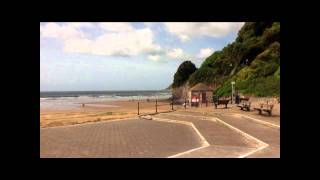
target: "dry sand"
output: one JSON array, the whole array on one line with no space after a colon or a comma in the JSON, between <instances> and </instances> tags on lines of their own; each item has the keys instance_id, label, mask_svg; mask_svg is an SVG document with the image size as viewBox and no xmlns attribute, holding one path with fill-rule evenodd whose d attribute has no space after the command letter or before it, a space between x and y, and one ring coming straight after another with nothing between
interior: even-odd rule
<instances>
[{"instance_id":1,"label":"dry sand","mask_svg":"<svg viewBox=\"0 0 320 180\"><path fill-rule=\"evenodd\" d=\"M93 122L117 119L136 117L138 116L138 111L137 109L138 105L138 101L107 101L109 102L104 102L85 104L85 107L81 107L81 104L79 104L79 108L70 110L40 110L40 128L47 127L61 126L68 125L77 124L89 122ZM140 114L155 113L155 102L140 101L139 104L140 108L139 112ZM158 102L158 112L166 112L171 110L170 102L166 101Z\"/></svg>"},{"instance_id":2,"label":"dry sand","mask_svg":"<svg viewBox=\"0 0 320 180\"><path fill-rule=\"evenodd\" d=\"M79 108L71 110L40 110L40 127L51 127L85 123L90 122L94 122L110 120L117 119L130 118L134 118L138 117L138 112L137 108L138 104L138 101L111 101L103 102L87 104L83 108L79 103ZM241 111L237 106L228 104L229 109L223 109L224 105L220 105L217 110L210 103L208 108L204 103L201 108L187 108L186 111L195 112L199 112L224 113L238 113L252 116L260 119L264 119L264 118L279 122L280 124L280 103L274 103L275 105L273 109L273 116L271 117L258 115L256 111L247 112L245 111ZM140 108L139 113L140 115L147 114L151 114L156 112L155 106L155 102L139 101ZM171 106L169 101L164 101L162 102L158 102L158 112L166 112L171 111ZM181 105L175 105L173 109L180 111L185 111L184 107ZM261 101L257 101L253 100L252 107L256 107Z\"/></svg>"}]
</instances>

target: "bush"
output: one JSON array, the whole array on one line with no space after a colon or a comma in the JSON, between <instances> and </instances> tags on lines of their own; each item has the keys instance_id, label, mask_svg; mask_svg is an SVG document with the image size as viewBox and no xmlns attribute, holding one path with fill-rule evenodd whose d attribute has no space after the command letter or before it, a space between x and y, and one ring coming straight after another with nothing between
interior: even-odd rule
<instances>
[{"instance_id":1,"label":"bush","mask_svg":"<svg viewBox=\"0 0 320 180\"><path fill-rule=\"evenodd\" d=\"M279 97L280 95L280 80L273 76L269 76L267 77L262 77L251 79L244 80L240 81L236 81L235 88L235 90L243 94L248 95L253 95L262 97L273 96ZM231 87L231 80L227 81L214 92L215 94L219 96L223 96L230 95L232 90Z\"/></svg>"}]
</instances>

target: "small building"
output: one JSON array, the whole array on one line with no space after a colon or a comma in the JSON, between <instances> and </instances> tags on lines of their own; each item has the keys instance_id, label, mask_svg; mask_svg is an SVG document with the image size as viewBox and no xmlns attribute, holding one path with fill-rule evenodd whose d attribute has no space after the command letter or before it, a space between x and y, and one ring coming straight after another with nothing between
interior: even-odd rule
<instances>
[{"instance_id":1,"label":"small building","mask_svg":"<svg viewBox=\"0 0 320 180\"><path fill-rule=\"evenodd\" d=\"M211 88L203 83L199 83L189 89L188 94L188 99L191 104L194 105L198 106L200 103L200 105L203 103L211 103L213 99L213 88Z\"/></svg>"}]
</instances>

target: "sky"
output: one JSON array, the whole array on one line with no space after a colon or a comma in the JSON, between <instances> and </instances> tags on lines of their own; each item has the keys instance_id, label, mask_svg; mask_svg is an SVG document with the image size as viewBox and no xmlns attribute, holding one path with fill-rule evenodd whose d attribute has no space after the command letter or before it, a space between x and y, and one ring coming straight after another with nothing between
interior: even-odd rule
<instances>
[{"instance_id":1,"label":"sky","mask_svg":"<svg viewBox=\"0 0 320 180\"><path fill-rule=\"evenodd\" d=\"M70 22L66 23L44 22L40 24L40 91L77 91L130 90L159 90L167 88L173 81L173 77L178 67L184 61L191 60L198 68L206 58L214 52L220 50L228 44L233 42L237 36L239 29L243 26L244 22L199 22L195 23L189 22L159 22L155 23L149 22L137 22L133 23L121 22L97 22L93 23L87 22L80 23Z\"/></svg>"}]
</instances>

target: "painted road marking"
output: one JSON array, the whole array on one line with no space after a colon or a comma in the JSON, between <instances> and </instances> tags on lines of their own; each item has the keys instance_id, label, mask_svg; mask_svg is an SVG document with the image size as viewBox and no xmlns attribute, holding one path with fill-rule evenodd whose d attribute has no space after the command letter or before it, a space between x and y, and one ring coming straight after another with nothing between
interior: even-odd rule
<instances>
[{"instance_id":1,"label":"painted road marking","mask_svg":"<svg viewBox=\"0 0 320 180\"><path fill-rule=\"evenodd\" d=\"M173 114L168 113L166 113L170 115L183 116L196 117L200 117L205 120L209 120L215 122L217 122L223 125L224 125L232 130L233 130L246 138L254 141L258 144L257 149L255 149L249 152L239 156L238 158L243 158L248 156L269 146L270 145L248 134L233 126L229 124L218 118L214 117L211 118L202 116L184 115L172 113Z\"/></svg>"},{"instance_id":2,"label":"painted road marking","mask_svg":"<svg viewBox=\"0 0 320 180\"><path fill-rule=\"evenodd\" d=\"M245 118L246 118L259 123L262 124L276 128L280 128L280 125L275 124L268 122L258 119L248 116L240 114L235 114L237 113L231 115L240 117Z\"/></svg>"}]
</instances>

